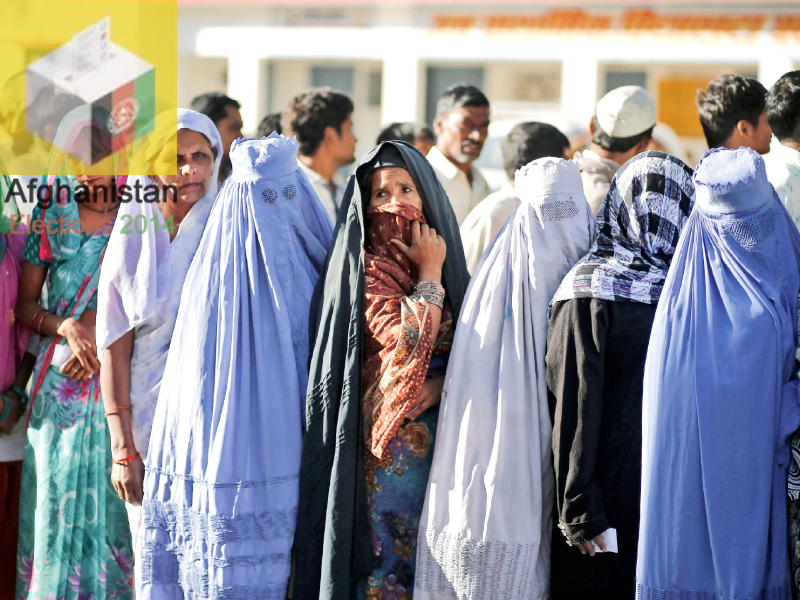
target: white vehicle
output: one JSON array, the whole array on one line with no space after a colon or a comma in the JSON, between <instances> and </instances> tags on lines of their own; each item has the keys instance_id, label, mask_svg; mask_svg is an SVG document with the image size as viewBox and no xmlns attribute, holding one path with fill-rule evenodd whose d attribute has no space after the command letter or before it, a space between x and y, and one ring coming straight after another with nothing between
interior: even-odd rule
<instances>
[{"instance_id":1,"label":"white vehicle","mask_svg":"<svg viewBox=\"0 0 800 600\"><path fill-rule=\"evenodd\" d=\"M482 153L474 165L479 168L485 177L492 191L498 190L507 179L503 163L501 146L503 141L511 129L517 124L523 122L536 121L550 124L556 127L569 138L588 132L588 123L579 123L565 118L557 105L522 102L499 102L492 105L492 115L489 131Z\"/></svg>"}]
</instances>

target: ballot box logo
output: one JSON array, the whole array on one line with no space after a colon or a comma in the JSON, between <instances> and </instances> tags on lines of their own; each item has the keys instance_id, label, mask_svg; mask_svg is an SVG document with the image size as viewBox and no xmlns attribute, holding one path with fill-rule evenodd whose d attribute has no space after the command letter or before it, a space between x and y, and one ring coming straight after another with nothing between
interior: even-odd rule
<instances>
[{"instance_id":1,"label":"ballot box logo","mask_svg":"<svg viewBox=\"0 0 800 600\"><path fill-rule=\"evenodd\" d=\"M81 175L141 175L151 173L156 156L149 150L165 145L170 124L175 136L178 90L177 0L81 0L77 3L51 0L0 0L0 162L13 177L41 179L43 174L77 177ZM158 154L158 173L177 173L177 158Z\"/></svg>"},{"instance_id":2,"label":"ballot box logo","mask_svg":"<svg viewBox=\"0 0 800 600\"><path fill-rule=\"evenodd\" d=\"M89 165L94 165L113 155L129 148L136 139L147 133L147 128L155 116L155 67L111 40L111 17L106 17L72 36L69 41L27 66L26 71L26 128L43 139L54 144L64 143L54 135L65 116L77 108L85 112L79 121L95 123L109 143L94 143L61 149Z\"/></svg>"}]
</instances>

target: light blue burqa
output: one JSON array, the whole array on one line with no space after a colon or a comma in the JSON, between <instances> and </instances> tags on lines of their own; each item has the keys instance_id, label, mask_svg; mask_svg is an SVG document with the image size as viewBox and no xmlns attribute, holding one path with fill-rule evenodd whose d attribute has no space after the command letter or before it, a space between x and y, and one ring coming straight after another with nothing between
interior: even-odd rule
<instances>
[{"instance_id":1,"label":"light blue burqa","mask_svg":"<svg viewBox=\"0 0 800 600\"><path fill-rule=\"evenodd\" d=\"M795 356L798 334L797 312L800 287L800 235L766 177L762 158L749 148L734 150L714 149L704 156L695 174L697 204L679 241L663 290L652 329L645 371L643 410L643 449L641 514L637 572L637 598L652 600L692 599L705 600L789 600L790 594L787 528L787 468L790 460L787 438L800 424Z\"/></svg>"},{"instance_id":2,"label":"light blue burqa","mask_svg":"<svg viewBox=\"0 0 800 600\"><path fill-rule=\"evenodd\" d=\"M296 161L297 142L275 134L263 140L236 140L231 149L233 172L220 192L184 284L179 311L154 420L146 468L142 526L138 543L142 583L136 594L139 599L284 599L290 572L290 555L296 520L303 408L307 382L309 304L333 233L326 213Z\"/></svg>"}]
</instances>

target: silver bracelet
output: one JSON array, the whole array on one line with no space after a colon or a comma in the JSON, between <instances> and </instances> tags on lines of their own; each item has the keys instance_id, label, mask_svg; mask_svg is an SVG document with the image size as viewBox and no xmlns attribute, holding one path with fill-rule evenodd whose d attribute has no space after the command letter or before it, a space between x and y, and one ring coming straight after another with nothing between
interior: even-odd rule
<instances>
[{"instance_id":1,"label":"silver bracelet","mask_svg":"<svg viewBox=\"0 0 800 600\"><path fill-rule=\"evenodd\" d=\"M570 539L567 533L567 531L565 525L560 522L558 524L558 528L560 529L566 540L566 544L569 546L573 546L574 544Z\"/></svg>"},{"instance_id":2,"label":"silver bracelet","mask_svg":"<svg viewBox=\"0 0 800 600\"><path fill-rule=\"evenodd\" d=\"M419 294L430 304L439 307L442 311L444 307L444 297L432 295L426 292L424 292Z\"/></svg>"},{"instance_id":3,"label":"silver bracelet","mask_svg":"<svg viewBox=\"0 0 800 600\"><path fill-rule=\"evenodd\" d=\"M440 283L433 281L429 280L425 280L417 283L415 287L416 290L419 291L429 290L438 292L444 295L445 291L444 287Z\"/></svg>"},{"instance_id":4,"label":"silver bracelet","mask_svg":"<svg viewBox=\"0 0 800 600\"><path fill-rule=\"evenodd\" d=\"M439 283L432 281L420 281L415 287L416 293L423 297L427 302L436 306L443 310L444 308L445 291L443 286Z\"/></svg>"}]
</instances>

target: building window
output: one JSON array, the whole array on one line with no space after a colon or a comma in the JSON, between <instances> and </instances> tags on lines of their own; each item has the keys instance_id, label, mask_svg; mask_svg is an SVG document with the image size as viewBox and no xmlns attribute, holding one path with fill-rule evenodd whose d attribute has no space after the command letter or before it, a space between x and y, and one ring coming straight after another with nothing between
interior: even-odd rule
<instances>
[{"instance_id":1,"label":"building window","mask_svg":"<svg viewBox=\"0 0 800 600\"><path fill-rule=\"evenodd\" d=\"M543 68L541 72L528 72L520 70L514 73L513 79L512 100L543 103L556 103L560 101L561 89L561 72L560 65L556 68L547 73Z\"/></svg>"},{"instance_id":2,"label":"building window","mask_svg":"<svg viewBox=\"0 0 800 600\"><path fill-rule=\"evenodd\" d=\"M431 124L436 114L436 106L439 99L446 89L452 85L460 83L471 85L483 90L484 80L484 67L471 68L457 67L428 67L427 72L426 101L426 121Z\"/></svg>"},{"instance_id":3,"label":"building window","mask_svg":"<svg viewBox=\"0 0 800 600\"><path fill-rule=\"evenodd\" d=\"M373 71L368 74L368 106L373 107L380 107L382 99L382 71Z\"/></svg>"},{"instance_id":4,"label":"building window","mask_svg":"<svg viewBox=\"0 0 800 600\"><path fill-rule=\"evenodd\" d=\"M312 87L329 87L352 96L353 92L353 87L354 69L351 67L312 67Z\"/></svg>"},{"instance_id":5,"label":"building window","mask_svg":"<svg viewBox=\"0 0 800 600\"><path fill-rule=\"evenodd\" d=\"M605 81L605 90L604 94L619 87L631 85L640 86L647 89L647 74L643 71L607 71Z\"/></svg>"}]
</instances>

